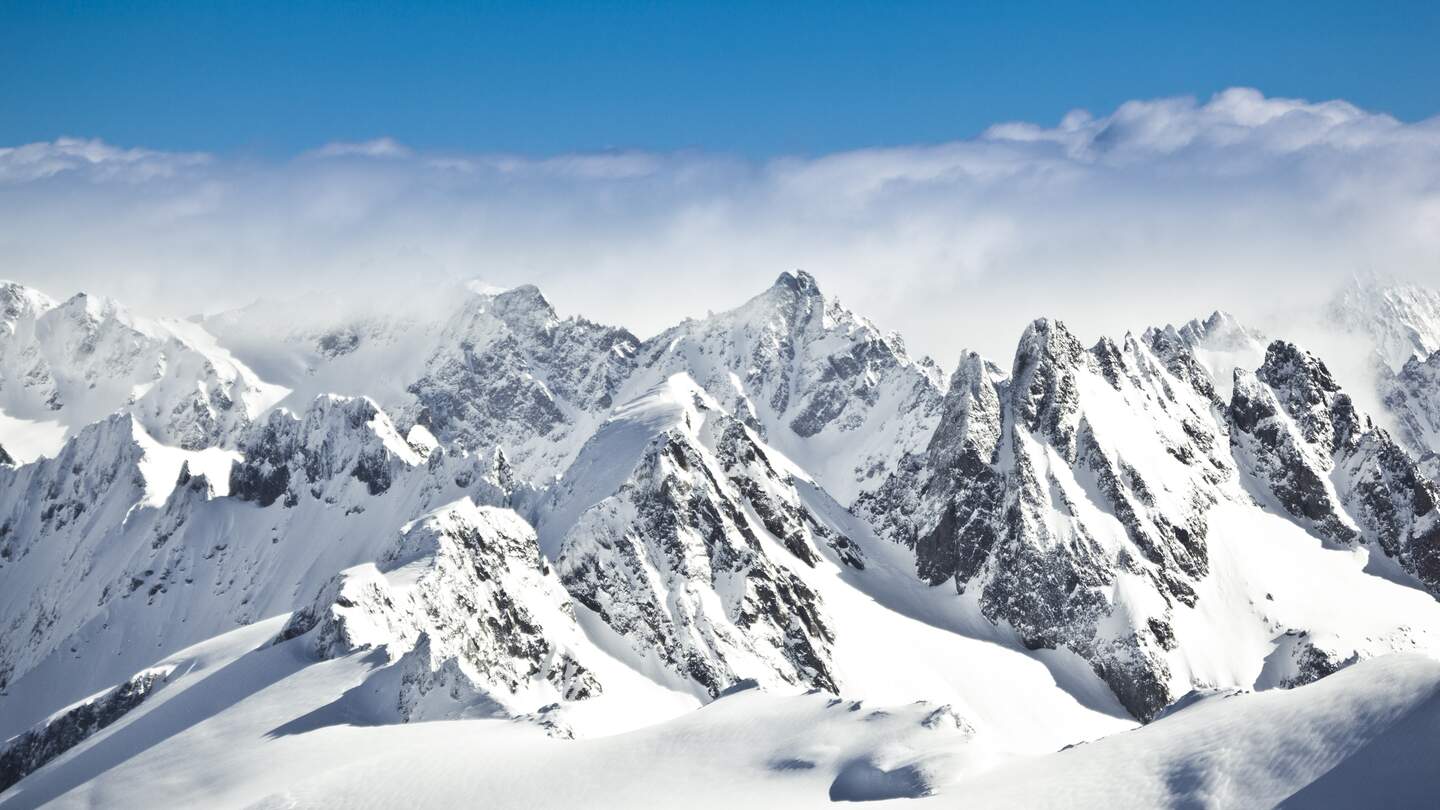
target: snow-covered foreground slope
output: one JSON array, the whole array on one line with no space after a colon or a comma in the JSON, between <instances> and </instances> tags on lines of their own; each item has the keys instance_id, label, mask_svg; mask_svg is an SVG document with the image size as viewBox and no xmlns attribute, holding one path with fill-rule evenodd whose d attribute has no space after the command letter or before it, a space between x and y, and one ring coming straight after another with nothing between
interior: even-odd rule
<instances>
[{"instance_id":1,"label":"snow-covered foreground slope","mask_svg":"<svg viewBox=\"0 0 1440 810\"><path fill-rule=\"evenodd\" d=\"M359 654L314 665L292 645L266 645L279 625L273 621L235 632L187 651L156 667L169 681L135 709L2 796L5 807L152 807L157 806L357 808L485 806L541 808L656 806L676 800L695 807L823 807L838 801L905 799L899 806L976 807L1274 807L1427 806L1439 785L1432 762L1440 752L1440 662L1414 655L1370 660L1307 687L1253 694L1213 693L1179 707L1148 726L1061 750L1018 750L971 724L961 711L931 703L889 704L838 699L822 693L781 695L752 690L730 694L701 709L625 732L575 741L558 740L533 724L491 719L385 724L346 705L344 698L375 664Z\"/></svg>"}]
</instances>

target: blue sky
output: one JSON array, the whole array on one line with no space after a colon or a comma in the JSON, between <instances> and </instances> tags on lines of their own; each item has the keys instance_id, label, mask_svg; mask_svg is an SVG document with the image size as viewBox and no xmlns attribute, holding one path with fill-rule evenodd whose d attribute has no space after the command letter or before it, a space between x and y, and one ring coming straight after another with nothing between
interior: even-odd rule
<instances>
[{"instance_id":1,"label":"blue sky","mask_svg":"<svg viewBox=\"0 0 1440 810\"><path fill-rule=\"evenodd\" d=\"M1338 98L1412 122L1440 111L1440 4L1242 3L672 3L291 3L31 2L0 3L0 145L73 135L159 149L286 156L331 141L390 137L419 149L540 154L611 149L700 150L761 158L784 154L814 155L861 147L939 142L972 136L999 120L1053 123L1073 107L1104 113L1127 99L1209 94L1231 85L1253 86L1274 97Z\"/></svg>"}]
</instances>

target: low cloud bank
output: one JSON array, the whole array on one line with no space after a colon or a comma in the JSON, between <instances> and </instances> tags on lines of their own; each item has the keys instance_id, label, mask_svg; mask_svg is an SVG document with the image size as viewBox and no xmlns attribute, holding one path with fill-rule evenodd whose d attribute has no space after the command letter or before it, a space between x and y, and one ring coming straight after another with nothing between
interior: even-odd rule
<instances>
[{"instance_id":1,"label":"low cloud bank","mask_svg":"<svg viewBox=\"0 0 1440 810\"><path fill-rule=\"evenodd\" d=\"M536 282L559 308L648 334L682 317L731 306L767 285L782 269L807 268L825 289L948 366L963 346L1006 360L1025 321L1042 314L1066 319L1083 336L1109 335L1224 308L1265 327L1319 304L1347 275L1374 271L1440 284L1440 118L1409 124L1338 101L1310 103L1233 88L1204 101L1184 97L1130 102L1103 116L1074 111L1055 126L1002 122L972 140L753 162L712 154L619 152L545 157L425 153L391 140L328 144L288 160L167 152L72 138L0 149L0 273L61 296L82 288L170 314L220 310L261 297L313 294L379 305L469 277L501 285Z\"/></svg>"}]
</instances>

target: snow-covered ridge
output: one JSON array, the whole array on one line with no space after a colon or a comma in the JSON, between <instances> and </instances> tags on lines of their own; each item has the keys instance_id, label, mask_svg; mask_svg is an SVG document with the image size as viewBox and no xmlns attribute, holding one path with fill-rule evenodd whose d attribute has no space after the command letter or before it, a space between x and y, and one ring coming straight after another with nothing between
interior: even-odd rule
<instances>
[{"instance_id":1,"label":"snow-covered ridge","mask_svg":"<svg viewBox=\"0 0 1440 810\"><path fill-rule=\"evenodd\" d=\"M0 442L25 461L57 451L63 438L119 409L130 413L159 441L192 450L218 445L229 446L252 419L284 395L284 390L266 383L191 323L139 318L114 301L79 294L61 303L12 282L0 282Z\"/></svg>"},{"instance_id":2,"label":"snow-covered ridge","mask_svg":"<svg viewBox=\"0 0 1440 810\"><path fill-rule=\"evenodd\" d=\"M687 321L645 342L638 351L636 376L625 387L629 399L673 374L684 371L729 412L762 435L765 441L800 464L843 504L880 485L899 458L924 446L937 421L943 392L940 370L927 358L911 359L898 335L882 333L869 321L823 295L813 276L802 271L782 274L770 289L735 309L700 320Z\"/></svg>"}]
</instances>

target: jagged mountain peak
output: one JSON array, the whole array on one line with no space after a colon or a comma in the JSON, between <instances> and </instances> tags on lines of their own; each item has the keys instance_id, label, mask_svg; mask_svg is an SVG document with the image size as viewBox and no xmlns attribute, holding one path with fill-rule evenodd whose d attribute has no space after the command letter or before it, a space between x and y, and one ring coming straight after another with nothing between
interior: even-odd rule
<instances>
[{"instance_id":1,"label":"jagged mountain peak","mask_svg":"<svg viewBox=\"0 0 1440 810\"><path fill-rule=\"evenodd\" d=\"M448 321L435 339L419 376L405 388L409 401L399 407L405 422L422 424L442 442L474 450L500 446L525 478L543 482L563 470L594 426L614 404L617 393L633 371L638 342L630 332L573 316L561 320L537 288L528 284L495 294L472 296Z\"/></svg>"},{"instance_id":2,"label":"jagged mountain peak","mask_svg":"<svg viewBox=\"0 0 1440 810\"><path fill-rule=\"evenodd\" d=\"M0 280L0 319L11 333L16 328L15 320L24 317L33 318L57 306L58 302L40 291L17 282Z\"/></svg>"},{"instance_id":3,"label":"jagged mountain peak","mask_svg":"<svg viewBox=\"0 0 1440 810\"><path fill-rule=\"evenodd\" d=\"M1251 479L1295 521L1334 543L1373 543L1393 564L1434 594L1440 591L1440 493L1411 457L1342 390L1320 358L1285 340L1271 343L1264 363L1254 374L1237 370L1230 408L1231 444Z\"/></svg>"},{"instance_id":4,"label":"jagged mountain peak","mask_svg":"<svg viewBox=\"0 0 1440 810\"><path fill-rule=\"evenodd\" d=\"M1328 452L1335 452L1339 446L1358 439L1360 434L1373 428L1369 417L1358 413L1349 395L1344 393L1323 361L1315 355L1289 341L1275 340L1267 348L1265 360L1255 374L1256 378L1270 387L1293 418L1297 420L1308 442L1321 444ZM1237 388L1242 384L1238 380L1246 372L1237 371Z\"/></svg>"},{"instance_id":5,"label":"jagged mountain peak","mask_svg":"<svg viewBox=\"0 0 1440 810\"><path fill-rule=\"evenodd\" d=\"M678 372L686 373L728 411L761 435L771 445L804 466L840 501L850 503L860 492L877 486L905 453L921 451L934 429L942 396L941 372L928 358L911 359L901 341L822 294L812 276L802 272L783 274L771 288L733 309L682 323L644 342L637 355L637 372L625 388L625 398L632 398Z\"/></svg>"},{"instance_id":6,"label":"jagged mountain peak","mask_svg":"<svg viewBox=\"0 0 1440 810\"><path fill-rule=\"evenodd\" d=\"M978 355L965 355L945 399L945 413L921 467L901 469L877 497L860 505L893 538L914 546L919 576L935 584L950 579L963 594L975 594L986 617L1010 623L1033 646L1066 646L1085 657L1136 717L1147 717L1171 698L1172 611L1195 604L1197 582L1207 574L1207 509L1219 499L1232 468L1216 453L1218 428L1211 423L1209 402L1182 384L1137 338L1101 339L1088 349L1059 321L1043 318L1033 321L1019 339L1010 379L992 372Z\"/></svg>"},{"instance_id":7,"label":"jagged mountain peak","mask_svg":"<svg viewBox=\"0 0 1440 810\"><path fill-rule=\"evenodd\" d=\"M736 309L679 326L641 344L623 330L559 315L535 286L474 290L413 322L398 318L305 332L306 351L324 359L298 371L345 393L299 394L249 423L231 450L178 451L150 434L144 412L120 411L77 432L55 457L0 471L0 739L33 727L32 742L162 730L216 686L243 693L226 723L262 704L256 736L298 746L319 726L349 722L345 735L385 735L384 724L488 717L480 731L508 734L499 718L612 733L649 720L654 703L717 704L680 722L702 727L746 702L794 697L867 726L969 727L975 742L1046 751L1139 720L1182 721L1205 708L1175 699L1191 690L1291 688L1395 648L1440 649L1440 492L1386 433L1356 408L1324 361L1287 340L1266 343L1226 313L1085 344L1059 320L1039 318L1023 331L1008 369L963 351L947 385L897 340L823 295L811 275L794 271ZM765 766L794 785L855 754L845 746L819 757L810 725L804 742ZM111 706L110 689L160 661L162 700ZM43 307L16 290L14 311L57 310L120 330L123 317L85 298ZM87 695L108 720L136 711L115 733L45 721ZM910 766L870 759L844 766L854 786ZM1224 359L1257 353L1224 396L1212 382ZM955 710L873 708L938 695ZM1440 355L1406 362L1399 377L1440 371ZM449 723L409 729L417 739L475 728ZM192 667L191 644L227 649ZM369 396L384 376L399 390ZM829 497L833 481L854 513Z\"/></svg>"},{"instance_id":8,"label":"jagged mountain peak","mask_svg":"<svg viewBox=\"0 0 1440 810\"><path fill-rule=\"evenodd\" d=\"M1381 368L1378 384L1386 409L1393 418L1398 436L1412 452L1423 459L1429 469L1427 474L1433 479L1440 480L1440 425L1440 350L1424 358L1413 355L1399 372L1390 372L1388 368Z\"/></svg>"},{"instance_id":9,"label":"jagged mountain peak","mask_svg":"<svg viewBox=\"0 0 1440 810\"><path fill-rule=\"evenodd\" d=\"M1226 311L1217 310L1205 319L1194 319L1180 326L1149 327L1140 338L1174 376L1188 383L1218 407L1222 407L1229 399L1236 369L1253 370L1263 362L1268 343L1262 332L1245 325Z\"/></svg>"},{"instance_id":10,"label":"jagged mountain peak","mask_svg":"<svg viewBox=\"0 0 1440 810\"><path fill-rule=\"evenodd\" d=\"M1118 355L1120 350L1113 340L1103 336L1088 350L1061 320L1041 317L1030 322L1019 339L1012 364L1011 377L1019 386L1028 387L1038 378L1047 379L1058 371L1085 365L1096 358Z\"/></svg>"},{"instance_id":11,"label":"jagged mountain peak","mask_svg":"<svg viewBox=\"0 0 1440 810\"><path fill-rule=\"evenodd\" d=\"M285 393L266 383L222 348L197 323L140 318L112 299L81 293L57 304L21 288L11 288L5 307L5 328L0 331L0 410L17 421L3 421L0 436L22 448L24 461L56 452L63 440L81 427L119 409L134 415L158 441L191 450L215 446L230 446L252 419Z\"/></svg>"},{"instance_id":12,"label":"jagged mountain peak","mask_svg":"<svg viewBox=\"0 0 1440 810\"><path fill-rule=\"evenodd\" d=\"M552 305L537 286L530 284L525 284L488 295L496 315L513 326L523 326L531 328L544 328L550 326L559 319Z\"/></svg>"},{"instance_id":13,"label":"jagged mountain peak","mask_svg":"<svg viewBox=\"0 0 1440 810\"><path fill-rule=\"evenodd\" d=\"M784 271L777 278L771 289L788 291L805 297L820 297L821 293L815 278L805 270L798 270L794 272Z\"/></svg>"},{"instance_id":14,"label":"jagged mountain peak","mask_svg":"<svg viewBox=\"0 0 1440 810\"><path fill-rule=\"evenodd\" d=\"M1162 335L1181 340L1191 347L1208 346L1215 348L1238 342L1245 342L1246 338L1261 339L1260 333L1246 326L1230 313L1223 310L1216 310L1204 318L1195 318L1179 326L1168 324L1162 327L1148 327L1142 336L1147 343Z\"/></svg>"},{"instance_id":15,"label":"jagged mountain peak","mask_svg":"<svg viewBox=\"0 0 1440 810\"><path fill-rule=\"evenodd\" d=\"M1340 388L1323 361L1317 356L1292 342L1281 339L1273 341L1268 345L1264 362L1256 373L1268 383L1277 386L1297 386L1318 396L1337 392Z\"/></svg>"},{"instance_id":16,"label":"jagged mountain peak","mask_svg":"<svg viewBox=\"0 0 1440 810\"><path fill-rule=\"evenodd\" d=\"M324 584L309 604L291 616L277 641L304 637L306 645L321 658L332 658L358 650L382 648L391 666L370 677L356 696L375 691L388 707L380 712L383 718L407 721L485 714L497 709L517 715L560 700L582 700L603 691L601 685L580 661L576 648L585 646L562 587L539 553L533 529L514 512L461 498L403 525L397 540L380 560L345 570Z\"/></svg>"},{"instance_id":17,"label":"jagged mountain peak","mask_svg":"<svg viewBox=\"0 0 1440 810\"><path fill-rule=\"evenodd\" d=\"M1059 321L1041 318L1032 322L1023 333L1016 351L1012 368L1010 389L1017 418L1031 430L1044 432L1063 447L1068 447L1069 439L1063 437L1073 426L1076 393L1073 373L1078 369L1085 367L1090 356L1076 337ZM1103 353L1107 344L1102 342L1095 347Z\"/></svg>"},{"instance_id":18,"label":"jagged mountain peak","mask_svg":"<svg viewBox=\"0 0 1440 810\"><path fill-rule=\"evenodd\" d=\"M826 552L857 570L865 566L857 547L813 512L800 487L814 487L793 464L758 439L687 375L679 372L620 409L596 434L558 485L555 504L541 519L542 548L554 557L563 581L574 597L626 640L637 659L659 661L667 682L712 698L742 678L836 689L828 652L834 637L816 593L787 567L791 564L814 567ZM714 589L723 595L718 601L699 596Z\"/></svg>"},{"instance_id":19,"label":"jagged mountain peak","mask_svg":"<svg viewBox=\"0 0 1440 810\"><path fill-rule=\"evenodd\" d=\"M322 395L299 415L277 408L240 442L246 459L231 469L230 491L237 497L267 506L283 497L286 505L295 505L306 491L315 498L337 499L335 488L345 486L345 474L364 485L373 496L387 490L398 467L419 465L422 460L418 452L405 441L387 415L370 398Z\"/></svg>"},{"instance_id":20,"label":"jagged mountain peak","mask_svg":"<svg viewBox=\"0 0 1440 810\"><path fill-rule=\"evenodd\" d=\"M1002 402L1001 387L1006 379L1004 371L974 351L963 351L946 393L941 418L927 448L927 453L934 462L944 465L961 463L963 457L971 468L990 463L1002 439L1001 431L997 429Z\"/></svg>"},{"instance_id":21,"label":"jagged mountain peak","mask_svg":"<svg viewBox=\"0 0 1440 810\"><path fill-rule=\"evenodd\" d=\"M804 271L786 272L781 273L771 286L735 308L689 323L704 326L722 325L731 328L745 328L781 335L800 335L808 332L814 334L824 327L823 321L828 308L835 308L838 314L841 310L822 294L813 276ZM783 342L785 337L776 337Z\"/></svg>"},{"instance_id":22,"label":"jagged mountain peak","mask_svg":"<svg viewBox=\"0 0 1440 810\"><path fill-rule=\"evenodd\" d=\"M1398 370L1414 355L1427 356L1440 349L1440 291L1402 279L1373 273L1355 275L1335 293L1326 308L1325 316L1330 325L1368 337L1381 359L1393 369Z\"/></svg>"}]
</instances>

